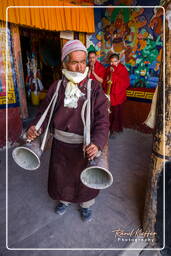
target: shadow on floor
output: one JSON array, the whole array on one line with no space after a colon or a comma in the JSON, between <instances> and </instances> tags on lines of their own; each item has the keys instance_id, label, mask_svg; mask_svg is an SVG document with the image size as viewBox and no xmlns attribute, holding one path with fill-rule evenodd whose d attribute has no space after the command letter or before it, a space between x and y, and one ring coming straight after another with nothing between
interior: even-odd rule
<instances>
[{"instance_id":1,"label":"shadow on floor","mask_svg":"<svg viewBox=\"0 0 171 256\"><path fill-rule=\"evenodd\" d=\"M72 204L64 216L59 216L54 213L55 202L48 196L47 191L48 166L50 150L46 151L43 156L40 169L32 172L26 171L18 167L12 159L11 154L12 149L9 150L8 171L8 246L11 248L45 248L54 249L65 248L69 249L80 248L90 248L90 251L36 251L10 251L5 248L5 152L0 152L1 156L1 173L0 198L3 206L0 211L0 224L2 228L0 232L1 250L1 256L54 255L77 255L95 255L99 256L108 255L119 255L120 251L114 249L127 247L130 242L128 239L122 240L116 234L116 230L120 229L127 232L141 228L145 194L146 184L152 144L152 135L148 134L144 134L130 129L125 129L123 133L118 135L109 141L110 151L110 169L114 178L114 183L109 189L103 190L97 198L96 203L93 207L93 220L89 223L83 223L80 218L77 204ZM106 251L102 249L110 249L113 251Z\"/></svg>"}]
</instances>

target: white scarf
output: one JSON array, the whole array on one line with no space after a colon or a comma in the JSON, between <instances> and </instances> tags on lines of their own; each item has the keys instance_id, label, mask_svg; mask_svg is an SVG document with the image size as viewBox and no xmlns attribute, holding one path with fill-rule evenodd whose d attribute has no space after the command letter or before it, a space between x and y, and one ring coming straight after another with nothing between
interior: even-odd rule
<instances>
[{"instance_id":1,"label":"white scarf","mask_svg":"<svg viewBox=\"0 0 171 256\"><path fill-rule=\"evenodd\" d=\"M69 80L69 81L65 90L64 107L75 108L77 108L78 104L78 101L80 97L84 95L80 90L77 85L79 83L84 80L87 76L89 68L87 66L84 73L76 72L72 72L65 69L62 70L63 75Z\"/></svg>"}]
</instances>

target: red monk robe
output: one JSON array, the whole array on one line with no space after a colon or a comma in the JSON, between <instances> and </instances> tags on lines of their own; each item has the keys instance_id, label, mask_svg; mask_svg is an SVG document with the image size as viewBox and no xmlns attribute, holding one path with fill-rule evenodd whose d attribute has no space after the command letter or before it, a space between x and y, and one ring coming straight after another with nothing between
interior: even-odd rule
<instances>
[{"instance_id":1,"label":"red monk robe","mask_svg":"<svg viewBox=\"0 0 171 256\"><path fill-rule=\"evenodd\" d=\"M94 65L94 71L100 78L104 79L105 73L105 68L104 67L100 62L96 61ZM94 77L94 73L93 75L91 71L90 78L91 79L96 80L95 75Z\"/></svg>"},{"instance_id":2,"label":"red monk robe","mask_svg":"<svg viewBox=\"0 0 171 256\"><path fill-rule=\"evenodd\" d=\"M53 199L76 203L85 202L94 198L99 194L99 190L87 188L80 180L80 175L82 171L87 165L87 158L84 158L83 151L83 144L73 144L65 143L53 138L50 161L49 168L48 190L49 194ZM78 106L76 109L72 108L64 107L65 90L68 80L64 77L60 88L57 102L51 124L51 127L64 131L81 135L83 135L83 124L81 118L81 111L83 104L86 99L87 89L87 78L82 81L78 86L81 92L86 94L78 99ZM91 101L91 142L98 146L101 151L108 141L109 123L107 109L107 100L101 87L98 82L92 80ZM49 90L48 94L39 111L36 118L32 124L36 124L42 113L43 113L56 89L57 81L52 84ZM45 129L47 124L47 119L43 125L43 129Z\"/></svg>"},{"instance_id":3,"label":"red monk robe","mask_svg":"<svg viewBox=\"0 0 171 256\"><path fill-rule=\"evenodd\" d=\"M108 81L111 80L110 99L111 110L110 119L110 129L111 133L115 132L119 132L123 130L123 120L122 116L123 108L123 104L126 100L126 89L129 87L130 83L129 74L126 68L123 64L119 63L118 66L114 66L114 65L107 67L105 75L103 84L104 92L107 93L108 85L109 87Z\"/></svg>"}]
</instances>

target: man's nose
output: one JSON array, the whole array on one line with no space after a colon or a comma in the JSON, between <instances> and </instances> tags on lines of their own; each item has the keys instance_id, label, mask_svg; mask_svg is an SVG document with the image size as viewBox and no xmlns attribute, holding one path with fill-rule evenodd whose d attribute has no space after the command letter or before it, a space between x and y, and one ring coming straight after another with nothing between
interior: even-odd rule
<instances>
[{"instance_id":1,"label":"man's nose","mask_svg":"<svg viewBox=\"0 0 171 256\"><path fill-rule=\"evenodd\" d=\"M77 72L81 72L82 74L83 70L82 65L83 64L79 63L77 65Z\"/></svg>"}]
</instances>

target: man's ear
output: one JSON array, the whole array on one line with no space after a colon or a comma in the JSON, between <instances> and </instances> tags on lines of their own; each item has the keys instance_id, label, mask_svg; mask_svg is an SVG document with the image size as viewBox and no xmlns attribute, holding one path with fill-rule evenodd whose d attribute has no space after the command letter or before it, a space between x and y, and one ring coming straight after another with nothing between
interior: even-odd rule
<instances>
[{"instance_id":1,"label":"man's ear","mask_svg":"<svg viewBox=\"0 0 171 256\"><path fill-rule=\"evenodd\" d=\"M65 62L63 62L62 65L64 69L67 69L67 66Z\"/></svg>"}]
</instances>

